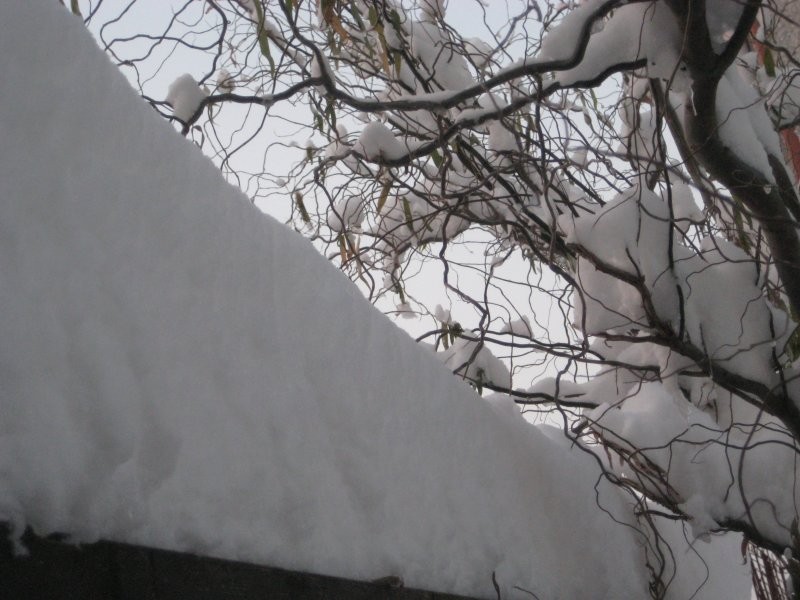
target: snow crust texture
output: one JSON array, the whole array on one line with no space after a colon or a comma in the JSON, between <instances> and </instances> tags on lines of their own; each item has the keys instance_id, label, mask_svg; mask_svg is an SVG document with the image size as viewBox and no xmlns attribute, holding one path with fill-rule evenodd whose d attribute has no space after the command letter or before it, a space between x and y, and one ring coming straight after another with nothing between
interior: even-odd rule
<instances>
[{"instance_id":1,"label":"snow crust texture","mask_svg":"<svg viewBox=\"0 0 800 600\"><path fill-rule=\"evenodd\" d=\"M480 399L368 304L354 287L296 234L257 212L245 197L226 184L211 163L145 106L93 43L79 21L46 0L0 1L0 80L14 82L17 101L0 103L0 410L0 519L44 534L67 531L78 541L106 538L357 578L400 575L407 585L494 598L491 580L495 572L505 598L529 598L528 590L541 598L642 598L648 596L642 545L623 497L600 477L596 459L567 443L555 429L528 426L508 398Z\"/></svg>"}]
</instances>

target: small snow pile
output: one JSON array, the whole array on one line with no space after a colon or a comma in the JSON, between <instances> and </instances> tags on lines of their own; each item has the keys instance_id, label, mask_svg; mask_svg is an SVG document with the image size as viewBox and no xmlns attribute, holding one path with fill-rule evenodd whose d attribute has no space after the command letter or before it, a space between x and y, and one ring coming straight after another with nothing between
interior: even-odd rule
<instances>
[{"instance_id":1,"label":"small snow pile","mask_svg":"<svg viewBox=\"0 0 800 600\"><path fill-rule=\"evenodd\" d=\"M688 91L689 80L685 67L680 60L682 44L682 33L667 4L660 2L635 3L618 7L607 21L598 20L589 26L590 19L605 3L601 0L589 0L567 14L557 26L551 28L543 40L537 60L566 61L576 54L583 27L592 27L584 58L573 68L557 73L556 80L564 86L595 79L612 65L646 59L646 70L648 77L661 79L670 82L671 91Z\"/></svg>"},{"instance_id":2,"label":"small snow pile","mask_svg":"<svg viewBox=\"0 0 800 600\"><path fill-rule=\"evenodd\" d=\"M19 531L28 524L39 533L68 532L78 541L105 538L362 579L396 575L412 586L494 598L493 573L504 598L647 598L646 539L635 530L629 504L599 473L596 458L570 444L556 429L530 426L508 402L484 402L366 302L356 289L297 235L256 211L244 196L226 184L213 164L149 110L93 43L81 24L50 1L0 2L0 75L25 101L0 103L0 126L6 151L0 164L0 519ZM76 79L101 92L88 96ZM737 571L724 571L729 580L742 581Z\"/></svg>"},{"instance_id":3,"label":"small snow pile","mask_svg":"<svg viewBox=\"0 0 800 600\"><path fill-rule=\"evenodd\" d=\"M705 4L705 15L712 43L716 53L721 54L727 45L736 29L745 6L738 2L732 2L729 0L708 0Z\"/></svg>"},{"instance_id":4,"label":"small snow pile","mask_svg":"<svg viewBox=\"0 0 800 600\"><path fill-rule=\"evenodd\" d=\"M509 333L515 336L518 336L531 338L533 335L529 319L527 316L523 316L519 319L510 321L501 328L500 333Z\"/></svg>"},{"instance_id":5,"label":"small snow pile","mask_svg":"<svg viewBox=\"0 0 800 600\"><path fill-rule=\"evenodd\" d=\"M434 20L438 18L442 18L445 16L446 2L445 0L420 0L419 5L423 16L430 20Z\"/></svg>"},{"instance_id":6,"label":"small snow pile","mask_svg":"<svg viewBox=\"0 0 800 600\"><path fill-rule=\"evenodd\" d=\"M400 158L405 155L407 151L402 144L395 136L389 128L379 121L372 121L363 130L356 143L354 149L362 154L369 160L378 160L382 159L395 160Z\"/></svg>"},{"instance_id":7,"label":"small snow pile","mask_svg":"<svg viewBox=\"0 0 800 600\"><path fill-rule=\"evenodd\" d=\"M678 180L671 183L668 190L663 194L665 202L671 203L672 211L676 226L681 232L686 233L691 224L699 224L704 220L704 216L693 196L691 189L686 183Z\"/></svg>"},{"instance_id":8,"label":"small snow pile","mask_svg":"<svg viewBox=\"0 0 800 600\"><path fill-rule=\"evenodd\" d=\"M478 340L472 340L465 338L459 338L448 348L437 354L441 361L458 375L472 382L480 387L487 384L508 389L511 384L511 376L507 367L483 344Z\"/></svg>"},{"instance_id":9,"label":"small snow pile","mask_svg":"<svg viewBox=\"0 0 800 600\"><path fill-rule=\"evenodd\" d=\"M331 211L327 214L327 223L331 230L341 233L348 231L358 230L364 218L364 210L365 200L360 196L352 195L348 195L339 200Z\"/></svg>"},{"instance_id":10,"label":"small snow pile","mask_svg":"<svg viewBox=\"0 0 800 600\"><path fill-rule=\"evenodd\" d=\"M467 51L469 59L480 69L481 69L488 65L490 58L495 51L493 47L480 38L473 37L464 39L464 46Z\"/></svg>"},{"instance_id":11,"label":"small snow pile","mask_svg":"<svg viewBox=\"0 0 800 600\"><path fill-rule=\"evenodd\" d=\"M229 93L234 90L236 86L236 82L233 76L225 69L221 69L217 76L217 87L219 91L225 93Z\"/></svg>"},{"instance_id":12,"label":"small snow pile","mask_svg":"<svg viewBox=\"0 0 800 600\"><path fill-rule=\"evenodd\" d=\"M577 42L583 37L579 34L590 17L601 5L601 0L591 0L581 4L567 13L555 27L551 27L542 42L537 58L544 60L564 61L569 59L575 54Z\"/></svg>"},{"instance_id":13,"label":"small snow pile","mask_svg":"<svg viewBox=\"0 0 800 600\"><path fill-rule=\"evenodd\" d=\"M745 81L739 72L738 68L734 65L727 70L718 83L716 114L719 122L720 137L724 145L730 149L741 160L758 171L768 182L775 182L770 160L783 160L783 153L780 146L780 140L767 114L764 102L753 87Z\"/></svg>"},{"instance_id":14,"label":"small snow pile","mask_svg":"<svg viewBox=\"0 0 800 600\"><path fill-rule=\"evenodd\" d=\"M169 86L166 101L173 109L174 116L184 122L188 122L198 109L207 94L198 84L194 77L189 74L184 74L179 77Z\"/></svg>"}]
</instances>

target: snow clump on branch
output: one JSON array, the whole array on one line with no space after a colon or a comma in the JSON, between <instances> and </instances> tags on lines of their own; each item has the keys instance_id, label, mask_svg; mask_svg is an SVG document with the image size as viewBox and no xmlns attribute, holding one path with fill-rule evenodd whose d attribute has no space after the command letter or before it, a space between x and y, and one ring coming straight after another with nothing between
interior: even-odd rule
<instances>
[{"instance_id":1,"label":"snow clump on branch","mask_svg":"<svg viewBox=\"0 0 800 600\"><path fill-rule=\"evenodd\" d=\"M188 74L184 74L175 79L169 87L166 101L173 109L174 116L185 123L188 122L200 106L204 99L209 94L203 89L202 89L192 75Z\"/></svg>"}]
</instances>

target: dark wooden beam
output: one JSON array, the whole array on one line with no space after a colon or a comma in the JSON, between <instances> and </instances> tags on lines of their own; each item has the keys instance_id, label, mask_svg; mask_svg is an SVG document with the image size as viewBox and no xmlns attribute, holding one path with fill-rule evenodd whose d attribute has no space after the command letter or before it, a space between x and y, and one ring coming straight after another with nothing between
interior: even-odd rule
<instances>
[{"instance_id":1,"label":"dark wooden beam","mask_svg":"<svg viewBox=\"0 0 800 600\"><path fill-rule=\"evenodd\" d=\"M42 538L27 530L22 541L29 551L27 556L16 555L5 528L0 523L0 598L12 600L476 600L454 595L404 588L398 578L389 577L377 582L367 582L287 570L107 541L78 546L54 537ZM343 542L342 552L347 552L347 543Z\"/></svg>"}]
</instances>

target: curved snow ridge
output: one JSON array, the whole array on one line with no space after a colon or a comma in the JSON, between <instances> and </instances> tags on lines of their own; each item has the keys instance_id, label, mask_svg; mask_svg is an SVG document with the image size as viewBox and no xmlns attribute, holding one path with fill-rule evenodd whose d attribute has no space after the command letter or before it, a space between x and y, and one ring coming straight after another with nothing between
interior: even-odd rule
<instances>
[{"instance_id":1,"label":"curved snow ridge","mask_svg":"<svg viewBox=\"0 0 800 600\"><path fill-rule=\"evenodd\" d=\"M621 495L598 478L596 461L556 436L527 425L516 412L482 401L366 302L354 287L296 234L257 212L244 196L225 183L213 165L147 108L93 43L80 22L44 0L0 2L0 79L15 83L16 102L0 103L0 133L4 142L0 175L0 518L33 526L38 533L70 532L79 540L106 538L357 578L401 575L407 585L491 597L494 571L508 599L516 586L548 599L646 597L646 571L637 534L612 519L631 520Z\"/></svg>"}]
</instances>

